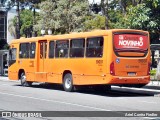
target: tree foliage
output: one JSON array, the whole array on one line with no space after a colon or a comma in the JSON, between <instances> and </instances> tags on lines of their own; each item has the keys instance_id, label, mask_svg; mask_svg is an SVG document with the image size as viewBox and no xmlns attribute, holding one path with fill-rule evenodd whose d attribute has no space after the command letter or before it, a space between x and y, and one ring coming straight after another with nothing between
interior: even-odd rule
<instances>
[{"instance_id":1,"label":"tree foliage","mask_svg":"<svg viewBox=\"0 0 160 120\"><path fill-rule=\"evenodd\" d=\"M60 33L67 33L77 31L81 31L84 29L84 25L83 25L85 18L88 14L89 10L89 7L88 0L80 0L82 1L76 0L70 0L72 1L64 0L54 1L50 0L46 0L40 4L40 16L41 20L40 20L38 25L34 28L38 29L37 28L39 29L43 27L45 27L46 31L47 29L51 29L55 31L60 31Z\"/></svg>"},{"instance_id":2,"label":"tree foliage","mask_svg":"<svg viewBox=\"0 0 160 120\"><path fill-rule=\"evenodd\" d=\"M160 23L160 0L126 0L128 1L123 0L117 1L119 0L115 0L110 3L109 14L110 28L124 28L137 29L146 30L150 32L151 39L151 43L157 43L159 42L160 32L159 33L160 29L159 25Z\"/></svg>"},{"instance_id":3,"label":"tree foliage","mask_svg":"<svg viewBox=\"0 0 160 120\"><path fill-rule=\"evenodd\" d=\"M104 29L105 27L105 17L97 14L93 14L93 15L88 16L87 15L86 20L84 24L85 28L85 29L83 30L88 31L96 29Z\"/></svg>"},{"instance_id":4,"label":"tree foliage","mask_svg":"<svg viewBox=\"0 0 160 120\"><path fill-rule=\"evenodd\" d=\"M33 12L30 10L23 10L20 14L20 20L21 26L20 33L21 35L25 35L26 37L31 36L32 30L33 32L32 26L33 28Z\"/></svg>"},{"instance_id":5,"label":"tree foliage","mask_svg":"<svg viewBox=\"0 0 160 120\"><path fill-rule=\"evenodd\" d=\"M21 6L26 5L30 5L31 9L32 8L34 3L35 4L40 3L39 6L35 6L40 9L39 15L40 15L37 23L34 27L35 30L39 31L43 28L47 30L51 28L54 32L54 34L74 32L75 31L86 31L94 29L103 29L108 27L109 29L116 28L124 28L137 29L146 30L150 32L151 40L152 43L159 43L160 33L160 0L110 0L112 1L106 0L101 0L102 4L96 5L99 7L95 7L95 3L94 5L89 5L88 0L57 0L59 1L53 0L19 0ZM32 13L29 13L25 11L27 13L21 13L22 18L21 19L21 34L22 34L26 33L24 31L29 28L33 25L33 21L31 19ZM13 3L14 3L18 0L11 0L12 2ZM22 14L26 14L27 15L22 15ZM105 26L108 25L107 27Z\"/></svg>"}]
</instances>

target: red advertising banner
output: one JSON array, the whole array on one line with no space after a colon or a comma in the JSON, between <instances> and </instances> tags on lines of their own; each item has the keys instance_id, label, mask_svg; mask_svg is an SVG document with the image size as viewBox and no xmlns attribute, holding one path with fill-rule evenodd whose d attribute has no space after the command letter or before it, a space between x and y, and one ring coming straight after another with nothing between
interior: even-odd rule
<instances>
[{"instance_id":1,"label":"red advertising banner","mask_svg":"<svg viewBox=\"0 0 160 120\"><path fill-rule=\"evenodd\" d=\"M131 49L141 49L146 50L148 47L148 36L141 35L127 34L117 34L119 35L114 35L114 43L115 49L122 49L126 48Z\"/></svg>"}]
</instances>

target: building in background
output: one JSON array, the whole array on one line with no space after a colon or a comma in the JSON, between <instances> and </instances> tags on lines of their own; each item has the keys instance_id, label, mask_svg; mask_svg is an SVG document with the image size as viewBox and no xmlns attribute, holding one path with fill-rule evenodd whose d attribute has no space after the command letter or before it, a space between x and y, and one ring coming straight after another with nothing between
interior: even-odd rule
<instances>
[{"instance_id":1,"label":"building in background","mask_svg":"<svg viewBox=\"0 0 160 120\"><path fill-rule=\"evenodd\" d=\"M6 8L2 7L0 7L0 41L5 42L9 44L15 37L12 32L11 34L8 29L10 24L12 18L13 19L16 15L16 10L14 9L12 9L8 11L7 12ZM8 60L9 54L8 50L0 50L0 75L4 75L7 76L8 74Z\"/></svg>"},{"instance_id":2,"label":"building in background","mask_svg":"<svg viewBox=\"0 0 160 120\"><path fill-rule=\"evenodd\" d=\"M0 40L5 41L7 41L7 12L5 8L1 7L0 8Z\"/></svg>"}]
</instances>

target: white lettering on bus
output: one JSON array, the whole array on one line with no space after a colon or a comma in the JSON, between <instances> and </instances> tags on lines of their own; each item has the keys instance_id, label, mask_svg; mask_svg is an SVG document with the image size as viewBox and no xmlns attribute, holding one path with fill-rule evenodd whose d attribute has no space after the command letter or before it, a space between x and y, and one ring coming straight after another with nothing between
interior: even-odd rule
<instances>
[{"instance_id":1,"label":"white lettering on bus","mask_svg":"<svg viewBox=\"0 0 160 120\"><path fill-rule=\"evenodd\" d=\"M138 41L124 40L119 40L119 45L128 46L143 46L143 40Z\"/></svg>"}]
</instances>

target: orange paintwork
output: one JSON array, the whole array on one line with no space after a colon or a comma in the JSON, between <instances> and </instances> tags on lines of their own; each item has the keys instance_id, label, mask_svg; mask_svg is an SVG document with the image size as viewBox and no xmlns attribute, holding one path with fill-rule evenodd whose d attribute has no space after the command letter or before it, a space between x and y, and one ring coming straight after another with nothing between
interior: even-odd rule
<instances>
[{"instance_id":1,"label":"orange paintwork","mask_svg":"<svg viewBox=\"0 0 160 120\"><path fill-rule=\"evenodd\" d=\"M111 30L98 30L89 32L75 33L68 34L62 35L54 35L56 36L48 35L40 37L25 38L17 39L12 41L10 46L17 48L17 57L16 62L9 67L9 79L14 80L18 80L18 74L20 69L24 69L28 81L44 82L53 83L62 83L63 78L63 74L67 71L71 71L73 78L73 85L82 85L105 84L147 84L151 77L147 74L148 64L150 61L150 49L148 43L148 52L146 56L142 57L145 54L141 53L134 53L133 56L137 55L138 57L125 57L131 54L130 52L126 53L123 57L118 57L115 53L113 49L113 32L134 32L148 34L148 32L139 30L117 29ZM49 45L49 41L54 40L60 40L76 38L82 38L93 37L96 36L104 36L103 57L101 58L85 58L87 57L81 58L55 58L49 59L48 56ZM19 43L32 42L34 41L36 42L36 54L35 59L19 59ZM40 49L39 42L46 40L47 42L47 55L45 59L39 59L40 54L39 51ZM110 65L113 61L114 63L115 74L114 76L110 74ZM137 74L134 76L128 76L127 72L134 72ZM117 58L121 60L119 64L115 63ZM145 62L139 62L142 58ZM119 53L123 55L125 53ZM128 68L128 66L132 66Z\"/></svg>"}]
</instances>

